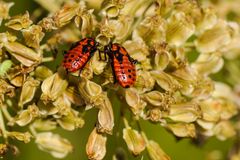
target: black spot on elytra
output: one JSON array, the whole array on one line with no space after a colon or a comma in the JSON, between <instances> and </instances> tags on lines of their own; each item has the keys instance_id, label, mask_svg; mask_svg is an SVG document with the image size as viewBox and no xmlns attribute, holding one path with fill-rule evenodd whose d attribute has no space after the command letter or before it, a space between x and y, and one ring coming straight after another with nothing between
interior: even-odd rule
<instances>
[{"instance_id":1,"label":"black spot on elytra","mask_svg":"<svg viewBox=\"0 0 240 160\"><path fill-rule=\"evenodd\" d=\"M83 54L87 52L88 52L88 47L84 46L83 46L82 50Z\"/></svg>"},{"instance_id":2,"label":"black spot on elytra","mask_svg":"<svg viewBox=\"0 0 240 160\"><path fill-rule=\"evenodd\" d=\"M129 68L128 70L129 74L131 71Z\"/></svg>"},{"instance_id":3,"label":"black spot on elytra","mask_svg":"<svg viewBox=\"0 0 240 160\"><path fill-rule=\"evenodd\" d=\"M123 55L118 53L119 52L116 52L114 53L116 58L119 62L121 65L123 60Z\"/></svg>"},{"instance_id":4,"label":"black spot on elytra","mask_svg":"<svg viewBox=\"0 0 240 160\"><path fill-rule=\"evenodd\" d=\"M69 59L68 62L72 62L72 59Z\"/></svg>"},{"instance_id":5,"label":"black spot on elytra","mask_svg":"<svg viewBox=\"0 0 240 160\"><path fill-rule=\"evenodd\" d=\"M74 56L72 53L71 57L73 58Z\"/></svg>"},{"instance_id":6,"label":"black spot on elytra","mask_svg":"<svg viewBox=\"0 0 240 160\"><path fill-rule=\"evenodd\" d=\"M130 75L127 76L131 79L133 77Z\"/></svg>"}]
</instances>

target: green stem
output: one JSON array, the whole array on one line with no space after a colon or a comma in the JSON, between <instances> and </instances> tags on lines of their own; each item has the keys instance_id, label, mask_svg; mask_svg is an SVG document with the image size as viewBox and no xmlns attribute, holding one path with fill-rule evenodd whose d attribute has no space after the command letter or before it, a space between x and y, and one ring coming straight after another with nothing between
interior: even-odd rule
<instances>
[{"instance_id":1,"label":"green stem","mask_svg":"<svg viewBox=\"0 0 240 160\"><path fill-rule=\"evenodd\" d=\"M42 62L45 62L54 61L54 57L44 57L42 60Z\"/></svg>"},{"instance_id":2,"label":"green stem","mask_svg":"<svg viewBox=\"0 0 240 160\"><path fill-rule=\"evenodd\" d=\"M37 133L34 127L32 126L34 125L30 125L29 128L29 129L34 137L36 137Z\"/></svg>"},{"instance_id":3,"label":"green stem","mask_svg":"<svg viewBox=\"0 0 240 160\"><path fill-rule=\"evenodd\" d=\"M4 118L2 112L2 107L4 106L0 106L1 107L0 112L0 128L4 139L7 143L7 131L5 127Z\"/></svg>"},{"instance_id":4,"label":"green stem","mask_svg":"<svg viewBox=\"0 0 240 160\"><path fill-rule=\"evenodd\" d=\"M14 121L13 120L12 116L10 115L7 109L7 106L5 105L3 105L1 109L2 109L2 112L5 118L10 122Z\"/></svg>"}]
</instances>

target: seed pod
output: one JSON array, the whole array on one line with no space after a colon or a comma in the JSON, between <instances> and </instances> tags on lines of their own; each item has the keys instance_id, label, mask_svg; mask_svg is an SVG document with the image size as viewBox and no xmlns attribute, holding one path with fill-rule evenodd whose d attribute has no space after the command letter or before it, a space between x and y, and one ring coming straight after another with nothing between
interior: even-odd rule
<instances>
[{"instance_id":1,"label":"seed pod","mask_svg":"<svg viewBox=\"0 0 240 160\"><path fill-rule=\"evenodd\" d=\"M202 119L210 122L217 122L220 118L220 116L222 108L221 104L218 99L208 99L199 103L201 108L202 114Z\"/></svg>"},{"instance_id":2,"label":"seed pod","mask_svg":"<svg viewBox=\"0 0 240 160\"><path fill-rule=\"evenodd\" d=\"M160 109L158 108L152 108L154 109L149 109L147 113L147 117L145 118L149 119L154 122L161 122L162 119L163 121L162 117L162 113Z\"/></svg>"},{"instance_id":3,"label":"seed pod","mask_svg":"<svg viewBox=\"0 0 240 160\"><path fill-rule=\"evenodd\" d=\"M149 92L145 94L142 95L142 97L145 101L154 106L163 106L164 104L163 105L164 101L163 103L164 99L164 94L160 92L156 91L153 91Z\"/></svg>"},{"instance_id":4,"label":"seed pod","mask_svg":"<svg viewBox=\"0 0 240 160\"><path fill-rule=\"evenodd\" d=\"M212 131L214 132L214 135L216 135L218 139L223 140L225 140L236 135L236 131L230 121L222 121L218 123L217 122L216 127L215 125Z\"/></svg>"},{"instance_id":5,"label":"seed pod","mask_svg":"<svg viewBox=\"0 0 240 160\"><path fill-rule=\"evenodd\" d=\"M38 25L33 25L29 27L30 28L24 29L22 31L22 33L25 40L25 42L29 47L38 48L40 47L40 43L43 38L45 34L42 32L42 28Z\"/></svg>"},{"instance_id":6,"label":"seed pod","mask_svg":"<svg viewBox=\"0 0 240 160\"><path fill-rule=\"evenodd\" d=\"M133 32L133 36L132 37L137 40L138 39L140 39L150 46L153 46L154 44L161 43L164 41L166 41L166 20L156 15L152 15L154 16L147 16Z\"/></svg>"},{"instance_id":7,"label":"seed pod","mask_svg":"<svg viewBox=\"0 0 240 160\"><path fill-rule=\"evenodd\" d=\"M39 66L35 69L34 74L34 75L36 78L37 79L42 81L48 77L51 77L49 76L53 75L53 73L50 69L45 66Z\"/></svg>"},{"instance_id":8,"label":"seed pod","mask_svg":"<svg viewBox=\"0 0 240 160\"><path fill-rule=\"evenodd\" d=\"M206 30L210 29L217 23L218 19L216 14L214 10L210 8L204 8L203 7L202 12L201 18L198 18L196 24L196 29L198 33L202 33Z\"/></svg>"},{"instance_id":9,"label":"seed pod","mask_svg":"<svg viewBox=\"0 0 240 160\"><path fill-rule=\"evenodd\" d=\"M4 46L8 52L24 65L28 67L35 65L41 62L42 58L41 54L37 53L31 49L17 42L7 42L9 43L5 43Z\"/></svg>"},{"instance_id":10,"label":"seed pod","mask_svg":"<svg viewBox=\"0 0 240 160\"><path fill-rule=\"evenodd\" d=\"M82 3L72 3L70 4L65 4L62 9L58 11L58 12L54 14L53 19L57 27L61 27L69 23L73 17L75 17L80 8L80 4Z\"/></svg>"},{"instance_id":11,"label":"seed pod","mask_svg":"<svg viewBox=\"0 0 240 160\"><path fill-rule=\"evenodd\" d=\"M86 147L86 151L88 158L88 159L93 160L102 160L104 157L106 153L106 145L107 137L104 136L104 135L97 133L97 129L95 127L94 129L91 133L88 139L88 141Z\"/></svg>"},{"instance_id":12,"label":"seed pod","mask_svg":"<svg viewBox=\"0 0 240 160\"><path fill-rule=\"evenodd\" d=\"M10 8L15 4L13 2L7 3L3 1L1 1L0 4L0 25L1 27L2 20L5 19L9 18L9 12Z\"/></svg>"},{"instance_id":13,"label":"seed pod","mask_svg":"<svg viewBox=\"0 0 240 160\"><path fill-rule=\"evenodd\" d=\"M63 158L68 155L71 151L72 153L73 148L71 144L68 140L61 137L57 134L54 134L50 132L40 132L42 133L37 133L35 142L38 146L39 149L46 152L50 153L53 157L58 158Z\"/></svg>"},{"instance_id":14,"label":"seed pod","mask_svg":"<svg viewBox=\"0 0 240 160\"><path fill-rule=\"evenodd\" d=\"M159 71L152 71L150 72L153 77L156 81L160 87L167 91L173 91L180 88L181 86L177 80L170 75L162 71L158 70Z\"/></svg>"},{"instance_id":15,"label":"seed pod","mask_svg":"<svg viewBox=\"0 0 240 160\"><path fill-rule=\"evenodd\" d=\"M38 119L36 120L32 123L33 128L41 131L47 131L56 129L57 125L58 124L54 121L47 119L48 120Z\"/></svg>"},{"instance_id":16,"label":"seed pod","mask_svg":"<svg viewBox=\"0 0 240 160\"><path fill-rule=\"evenodd\" d=\"M170 158L162 149L159 145L159 144L152 140L148 141L147 140L147 144L146 147L149 155L151 159L152 160L170 160Z\"/></svg>"},{"instance_id":17,"label":"seed pod","mask_svg":"<svg viewBox=\"0 0 240 160\"><path fill-rule=\"evenodd\" d=\"M72 109L69 111L65 111L65 115L61 116L61 118L57 119L57 122L63 129L71 131L77 128L82 128L84 124L84 120L82 118L78 117L78 112Z\"/></svg>"},{"instance_id":18,"label":"seed pod","mask_svg":"<svg viewBox=\"0 0 240 160\"><path fill-rule=\"evenodd\" d=\"M148 104L144 101L140 99L140 95L138 93L136 89L130 88L128 89L126 89L125 92L125 98L127 103L130 107L130 108L134 115L141 115L143 111L143 110L146 106Z\"/></svg>"},{"instance_id":19,"label":"seed pod","mask_svg":"<svg viewBox=\"0 0 240 160\"><path fill-rule=\"evenodd\" d=\"M102 90L101 86L85 78L82 78L80 82L78 87L79 91L83 98L86 104L91 104L98 105L102 102L101 100L101 96Z\"/></svg>"},{"instance_id":20,"label":"seed pod","mask_svg":"<svg viewBox=\"0 0 240 160\"><path fill-rule=\"evenodd\" d=\"M70 102L76 105L80 106L84 105L84 101L83 98L80 93L77 87L73 86L67 86L69 87L65 90L64 95L65 96L67 97Z\"/></svg>"},{"instance_id":21,"label":"seed pod","mask_svg":"<svg viewBox=\"0 0 240 160\"><path fill-rule=\"evenodd\" d=\"M186 13L180 12L176 12L172 14L172 15L168 20L166 35L167 42L172 45L179 46L181 46L192 34L193 36L194 30L195 32L195 27L193 23L185 14Z\"/></svg>"},{"instance_id":22,"label":"seed pod","mask_svg":"<svg viewBox=\"0 0 240 160\"><path fill-rule=\"evenodd\" d=\"M212 73L216 73L223 67L224 63L224 61L220 52L214 52L212 53L200 54L196 61L192 64L192 68L193 68L199 72L199 74L201 74L205 76L210 74Z\"/></svg>"},{"instance_id":23,"label":"seed pod","mask_svg":"<svg viewBox=\"0 0 240 160\"><path fill-rule=\"evenodd\" d=\"M30 142L30 138L33 136L28 132L23 133L21 132L7 132L7 136L13 138L18 139L16 140L23 141L25 143L29 143Z\"/></svg>"},{"instance_id":24,"label":"seed pod","mask_svg":"<svg viewBox=\"0 0 240 160\"><path fill-rule=\"evenodd\" d=\"M128 127L129 128L124 128L123 131L123 138L125 141L128 147L128 148L134 156L136 156L142 153L145 148L146 144L145 145L145 141L141 134L137 131Z\"/></svg>"},{"instance_id":25,"label":"seed pod","mask_svg":"<svg viewBox=\"0 0 240 160\"><path fill-rule=\"evenodd\" d=\"M12 17L11 18L6 24L5 22L5 26L6 26L12 29L17 30L21 30L25 28L27 28L33 23L30 19L29 14L26 10L26 13L23 15L19 15Z\"/></svg>"},{"instance_id":26,"label":"seed pod","mask_svg":"<svg viewBox=\"0 0 240 160\"><path fill-rule=\"evenodd\" d=\"M154 69L157 70L164 70L166 68L170 61L170 57L169 53L170 54L167 47L165 43L161 43L163 44L157 45L158 44L154 45L154 49L156 52L156 54L154 58Z\"/></svg>"},{"instance_id":27,"label":"seed pod","mask_svg":"<svg viewBox=\"0 0 240 160\"><path fill-rule=\"evenodd\" d=\"M31 105L30 104L26 110L21 110L15 119L15 123L16 123L20 126L25 126L34 120L34 118L38 117L40 114L38 107L34 104Z\"/></svg>"},{"instance_id":28,"label":"seed pod","mask_svg":"<svg viewBox=\"0 0 240 160\"><path fill-rule=\"evenodd\" d=\"M0 79L0 105L2 105L2 103L3 103L5 99L4 98L5 95L7 95L11 97L13 97L15 94L15 87L9 84L5 81L2 79Z\"/></svg>"},{"instance_id":29,"label":"seed pod","mask_svg":"<svg viewBox=\"0 0 240 160\"><path fill-rule=\"evenodd\" d=\"M200 51L202 53L208 53L216 51L220 48L230 43L231 41L231 36L229 31L229 27L227 22L223 20L218 20L218 21L214 27L202 33L195 41L195 45L199 52Z\"/></svg>"},{"instance_id":30,"label":"seed pod","mask_svg":"<svg viewBox=\"0 0 240 160\"><path fill-rule=\"evenodd\" d=\"M46 17L44 18L38 22L38 25L42 27L43 29L47 31L56 30L57 28L55 25L54 21L53 21L52 17Z\"/></svg>"},{"instance_id":31,"label":"seed pod","mask_svg":"<svg viewBox=\"0 0 240 160\"><path fill-rule=\"evenodd\" d=\"M150 72L144 71L137 71L137 76L136 76L137 78L135 83L134 86L140 94L141 93L142 93L152 90L155 84L155 80L153 76L151 76Z\"/></svg>"},{"instance_id":32,"label":"seed pod","mask_svg":"<svg viewBox=\"0 0 240 160\"><path fill-rule=\"evenodd\" d=\"M99 75L102 73L103 73L105 66L106 68L107 62L105 61L99 61L99 54L94 54L94 55L90 60L89 64L92 69L94 73L94 74Z\"/></svg>"},{"instance_id":33,"label":"seed pod","mask_svg":"<svg viewBox=\"0 0 240 160\"><path fill-rule=\"evenodd\" d=\"M105 133L112 134L112 130L114 126L114 117L111 103L108 97L107 98L107 94L105 91L103 94L103 102L98 106L97 107L99 108L98 117L97 131L101 133Z\"/></svg>"},{"instance_id":34,"label":"seed pod","mask_svg":"<svg viewBox=\"0 0 240 160\"><path fill-rule=\"evenodd\" d=\"M94 22L93 13L94 10L93 9L87 10L85 6L83 5L85 4L80 4L81 8L77 14L77 15L74 20L75 24L78 28L80 28L81 33L82 37L86 37L86 36L91 34L92 31L94 26L93 25ZM80 1L80 3L83 3L83 1Z\"/></svg>"},{"instance_id":35,"label":"seed pod","mask_svg":"<svg viewBox=\"0 0 240 160\"><path fill-rule=\"evenodd\" d=\"M28 77L26 81L24 83L22 87L22 89L18 105L22 108L24 104L25 104L31 101L33 98L35 94L35 92L40 83L38 80L34 80L32 77Z\"/></svg>"},{"instance_id":36,"label":"seed pod","mask_svg":"<svg viewBox=\"0 0 240 160\"><path fill-rule=\"evenodd\" d=\"M41 86L42 92L43 92L41 96L41 100L42 100L46 103L50 101L54 101L55 100L64 92L67 87L68 83L67 81L63 79L59 73L56 73L44 80ZM62 87L59 87L60 86Z\"/></svg>"},{"instance_id":37,"label":"seed pod","mask_svg":"<svg viewBox=\"0 0 240 160\"><path fill-rule=\"evenodd\" d=\"M4 144L0 143L0 155L1 157L7 153L9 149L9 146L6 144Z\"/></svg>"},{"instance_id":38,"label":"seed pod","mask_svg":"<svg viewBox=\"0 0 240 160\"><path fill-rule=\"evenodd\" d=\"M131 57L136 60L140 62L144 62L149 54L150 54L148 50L149 49L147 45L141 40L131 41L129 40L125 42L124 41L123 45L126 49Z\"/></svg>"},{"instance_id":39,"label":"seed pod","mask_svg":"<svg viewBox=\"0 0 240 160\"><path fill-rule=\"evenodd\" d=\"M111 20L109 21L109 25L113 26L114 30L114 33L116 37L116 41L119 42L123 42L129 34L131 28L131 24L132 25L134 20L133 17L128 16L124 15L120 15L117 20Z\"/></svg>"},{"instance_id":40,"label":"seed pod","mask_svg":"<svg viewBox=\"0 0 240 160\"><path fill-rule=\"evenodd\" d=\"M113 18L118 16L120 12L120 9L122 9L126 2L125 0L121 1L117 1L108 0L104 1L103 0L102 7L101 5L103 15L105 15L110 18Z\"/></svg>"},{"instance_id":41,"label":"seed pod","mask_svg":"<svg viewBox=\"0 0 240 160\"><path fill-rule=\"evenodd\" d=\"M196 130L195 125L190 123L191 124L183 123L177 123L175 124L167 124L167 126L166 127L173 132L173 134L179 137L188 137L195 138L196 136Z\"/></svg>"},{"instance_id":42,"label":"seed pod","mask_svg":"<svg viewBox=\"0 0 240 160\"><path fill-rule=\"evenodd\" d=\"M162 116L165 117L172 119L174 121L179 122L183 122L188 123L196 121L199 117L200 118L202 113L199 106L197 104L193 103L182 103L184 104L179 104L171 105L169 109L169 113L165 115Z\"/></svg>"}]
</instances>

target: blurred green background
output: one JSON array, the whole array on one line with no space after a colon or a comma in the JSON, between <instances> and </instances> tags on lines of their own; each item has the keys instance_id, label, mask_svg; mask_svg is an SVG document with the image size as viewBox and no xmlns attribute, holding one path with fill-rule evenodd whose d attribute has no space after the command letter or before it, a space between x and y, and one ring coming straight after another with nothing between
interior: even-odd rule
<instances>
[{"instance_id":1,"label":"blurred green background","mask_svg":"<svg viewBox=\"0 0 240 160\"><path fill-rule=\"evenodd\" d=\"M196 145L191 139L183 139L177 140L173 135L169 133L159 125L146 122L142 121L141 123L144 131L147 131L146 134L149 138L154 140L159 143L163 150L174 160L223 160L227 159L227 155L230 149L234 142L234 139L230 139L226 141L220 141L213 137L213 138L208 139L205 143ZM59 133L63 137L67 138L72 143L74 147L74 151L65 158L65 160L87 160L85 152L85 147L88 137L94 126L97 119L97 110L91 109L93 110L88 111L84 117L86 121L86 125L82 128L71 132L60 129L55 132ZM11 155L6 156L4 159L13 160L55 160L50 154L44 152L39 150L32 139L32 140L29 144L25 144L20 142L12 141L11 143L15 144L20 150L20 154L16 157ZM116 135L112 136L108 135L107 148L107 154L104 160L111 160L114 153L121 148L125 150L128 155L127 146L123 141L121 137L123 125L122 121L119 122L119 106L118 100L115 98L110 101L112 101L115 115L115 129L114 134L118 128L120 135L118 139ZM26 12L27 9L30 14L40 6L33 0L12 0L15 4L10 11L10 16ZM145 151L144 154L138 157L132 157L129 155L128 159L134 159L149 160ZM20 131L20 128L15 129ZM27 128L24 130L27 131Z\"/></svg>"}]
</instances>

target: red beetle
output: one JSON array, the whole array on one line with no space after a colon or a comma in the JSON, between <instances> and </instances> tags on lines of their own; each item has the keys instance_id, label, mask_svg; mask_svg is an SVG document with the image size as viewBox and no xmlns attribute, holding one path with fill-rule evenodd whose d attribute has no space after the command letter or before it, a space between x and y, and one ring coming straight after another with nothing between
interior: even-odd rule
<instances>
[{"instance_id":1,"label":"red beetle","mask_svg":"<svg viewBox=\"0 0 240 160\"><path fill-rule=\"evenodd\" d=\"M110 44L104 47L104 52L109 56L113 72L115 83L117 80L119 84L124 88L128 88L134 84L136 80L136 73L135 64L137 61L130 57L128 53L124 47L117 43L113 43L115 44Z\"/></svg>"},{"instance_id":2,"label":"red beetle","mask_svg":"<svg viewBox=\"0 0 240 160\"><path fill-rule=\"evenodd\" d=\"M68 72L75 72L79 70L81 71L83 68L87 63L97 49L98 43L92 38L84 38L72 46L68 52L64 55L63 66L66 70Z\"/></svg>"}]
</instances>

